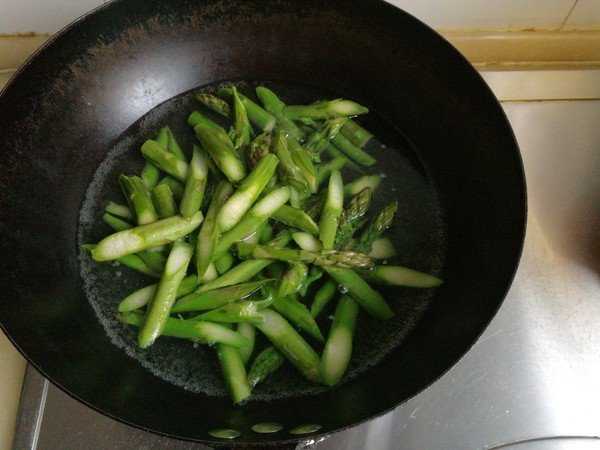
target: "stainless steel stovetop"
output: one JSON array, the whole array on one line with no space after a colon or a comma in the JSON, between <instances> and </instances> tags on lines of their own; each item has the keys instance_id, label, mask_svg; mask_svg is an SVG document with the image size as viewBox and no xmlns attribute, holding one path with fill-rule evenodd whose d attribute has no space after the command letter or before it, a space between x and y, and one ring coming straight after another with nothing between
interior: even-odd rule
<instances>
[{"instance_id":1,"label":"stainless steel stovetop","mask_svg":"<svg viewBox=\"0 0 600 450\"><path fill-rule=\"evenodd\" d=\"M523 157L528 184L529 206L528 226L523 257L514 282L502 307L486 331L464 358L431 387L391 412L373 421L333 435L319 443L303 442L298 448L363 450L406 449L596 449L600 448L600 70L583 71L491 72L482 74L500 99L518 140ZM201 445L161 437L129 427L99 414L70 398L29 367L25 380L14 448L41 450L63 448L123 449L207 449Z\"/></svg>"}]
</instances>

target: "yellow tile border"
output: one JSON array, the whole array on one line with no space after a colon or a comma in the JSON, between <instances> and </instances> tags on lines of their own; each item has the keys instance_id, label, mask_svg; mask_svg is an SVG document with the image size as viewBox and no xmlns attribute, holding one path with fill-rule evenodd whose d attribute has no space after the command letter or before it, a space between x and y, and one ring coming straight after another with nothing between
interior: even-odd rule
<instances>
[{"instance_id":1,"label":"yellow tile border","mask_svg":"<svg viewBox=\"0 0 600 450\"><path fill-rule=\"evenodd\" d=\"M589 68L600 68L600 29L543 30L537 29L516 30L490 29L439 29L438 32L461 52L474 65L480 70L502 70L540 68L544 69L580 67ZM15 70L37 49L48 39L50 35L27 34L5 35L0 34L0 70Z\"/></svg>"}]
</instances>

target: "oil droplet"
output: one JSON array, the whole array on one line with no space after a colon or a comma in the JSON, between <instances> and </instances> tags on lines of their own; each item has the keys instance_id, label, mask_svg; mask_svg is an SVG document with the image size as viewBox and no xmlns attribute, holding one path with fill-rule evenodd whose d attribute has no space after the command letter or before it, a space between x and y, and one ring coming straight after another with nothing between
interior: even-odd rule
<instances>
[{"instance_id":1,"label":"oil droplet","mask_svg":"<svg viewBox=\"0 0 600 450\"><path fill-rule=\"evenodd\" d=\"M341 294L347 294L348 292L348 288L346 286L342 285L338 285L337 288L338 292Z\"/></svg>"},{"instance_id":2,"label":"oil droplet","mask_svg":"<svg viewBox=\"0 0 600 450\"><path fill-rule=\"evenodd\" d=\"M312 433L318 431L321 427L321 425L317 424L304 424L295 427L290 430L290 434L298 435L303 434L307 434Z\"/></svg>"},{"instance_id":3,"label":"oil droplet","mask_svg":"<svg viewBox=\"0 0 600 450\"><path fill-rule=\"evenodd\" d=\"M251 427L252 431L256 432L257 433L274 433L280 431L283 427L284 426L276 422L261 422L263 423L258 423L254 425Z\"/></svg>"},{"instance_id":4,"label":"oil droplet","mask_svg":"<svg viewBox=\"0 0 600 450\"><path fill-rule=\"evenodd\" d=\"M215 429L208 432L208 434L214 437L222 439L234 439L240 436L241 436L241 432L237 430L233 429L223 428L218 428L220 429Z\"/></svg>"}]
</instances>

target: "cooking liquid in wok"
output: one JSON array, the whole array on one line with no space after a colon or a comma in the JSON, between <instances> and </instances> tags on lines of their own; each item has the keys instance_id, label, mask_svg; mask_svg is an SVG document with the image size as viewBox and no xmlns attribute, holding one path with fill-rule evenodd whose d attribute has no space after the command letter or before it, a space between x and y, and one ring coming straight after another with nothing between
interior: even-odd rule
<instances>
[{"instance_id":1,"label":"cooking liquid in wok","mask_svg":"<svg viewBox=\"0 0 600 450\"><path fill-rule=\"evenodd\" d=\"M387 263L406 266L441 277L445 255L445 231L441 209L434 189L415 151L403 135L373 109L356 120L375 135L365 149L378 160L373 167L365 169L365 174L381 174L386 176L372 197L370 216L395 199L400 203L393 224L386 234L394 244L398 254ZM174 338L159 338L150 348L143 350L137 347L137 328L120 322L116 319L118 303L133 291L157 281L116 263L97 263L82 249L79 260L81 275L87 296L99 319L113 343L120 347L154 374L182 388L211 395L227 395L214 348ZM154 138L161 127L169 124L181 146L189 155L195 136L186 119L192 111L197 109L214 119L223 122L191 97L190 93L185 93L156 107L128 129L108 152L91 181L81 209L77 244L95 243L113 231L101 219L107 201L126 203L116 179L120 173L139 174L144 161L139 148L146 139ZM405 338L425 312L435 290L397 287L386 288L375 286L383 294L396 314L393 319L382 323L361 310L356 328L352 360L342 383L359 375L374 365ZM279 370L254 389L252 399L269 399L317 393L329 388L308 382L288 364L284 364ZM340 93L295 83L264 82L288 104L306 104L317 100L346 97ZM325 337L330 324L335 300L317 320ZM239 92L255 100L254 88L258 83L236 82ZM346 183L361 176L345 168L341 173ZM312 286L307 296L309 306L316 287L322 283L324 276ZM212 92L222 85L229 86L230 82L194 90ZM307 337L308 342L320 353L323 346ZM266 340L257 332L257 346L267 345Z\"/></svg>"}]
</instances>

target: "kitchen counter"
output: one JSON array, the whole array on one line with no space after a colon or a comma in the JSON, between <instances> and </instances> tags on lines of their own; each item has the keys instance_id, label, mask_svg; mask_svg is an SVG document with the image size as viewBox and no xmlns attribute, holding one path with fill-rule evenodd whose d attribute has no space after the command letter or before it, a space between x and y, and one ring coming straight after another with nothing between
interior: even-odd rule
<instances>
[{"instance_id":1,"label":"kitchen counter","mask_svg":"<svg viewBox=\"0 0 600 450\"><path fill-rule=\"evenodd\" d=\"M600 436L600 392L596 381L600 373L600 328L593 325L600 316L600 253L598 249L600 222L597 206L600 190L600 127L600 70L572 66L559 70L484 70L482 74L502 104L522 150L529 191L529 222L523 260L505 303L488 329L468 355L428 390L390 414L317 445L317 449L340 448L363 448L368 439L413 442L418 435L428 435L424 448L437 448L436 436L446 436L446 448L461 448L460 444L473 448L513 448L511 441L538 439L539 447L534 442L524 448L553 448L547 438L559 434L584 448L592 438ZM0 448L10 448L25 366L25 362L4 336L0 336ZM72 427L65 423L73 416L65 415L64 419L56 416L39 429L48 440L37 448L53 448L52 443L61 442L74 448L84 448L86 431L102 429L137 437L138 448L145 448L152 438L100 416L93 416L82 423L88 428ZM476 407L456 415L452 400L459 395ZM481 430L466 441L460 441L474 426ZM447 399L444 409L435 408L435 398ZM560 412L562 407L569 408L570 424ZM0 88L11 73L0 73ZM562 323L566 324L562 330L555 327ZM499 353L504 358L492 360ZM522 350L535 351L526 355ZM525 382L518 386L512 381Z\"/></svg>"}]
</instances>

